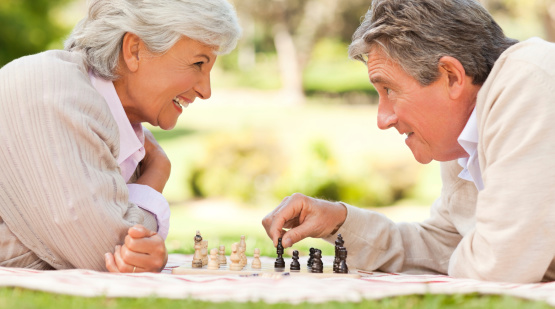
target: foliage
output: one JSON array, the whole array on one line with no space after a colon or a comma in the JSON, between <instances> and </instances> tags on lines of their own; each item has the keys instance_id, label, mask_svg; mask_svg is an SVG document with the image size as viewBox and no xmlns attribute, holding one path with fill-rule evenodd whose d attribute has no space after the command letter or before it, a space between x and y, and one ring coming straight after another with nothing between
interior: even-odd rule
<instances>
[{"instance_id":1,"label":"foliage","mask_svg":"<svg viewBox=\"0 0 555 309\"><path fill-rule=\"evenodd\" d=\"M60 40L68 31L56 21L51 13L55 9L67 4L70 0L2 0L0 3L0 67L4 65L12 60L26 55L33 54L46 50L49 45L54 41Z\"/></svg>"},{"instance_id":2,"label":"foliage","mask_svg":"<svg viewBox=\"0 0 555 309\"><path fill-rule=\"evenodd\" d=\"M283 308L294 309L300 308L307 309L347 309L351 308L384 309L411 308L417 309L421 308L430 309L470 308L505 309L522 308L535 309L552 308L544 302L534 302L506 296L487 296L475 294L435 295L413 295L377 300L363 300L359 302L342 303L338 302L331 302L320 304L309 303L293 304L282 303L272 304L261 302L250 302L244 303L232 302L216 303L189 299L177 300L153 297L135 298L82 297L61 295L16 288L0 288L0 308L54 308L58 309L89 308L121 309L134 308L163 308L167 309L182 308L215 309L226 308L259 309L257 308L279 309Z\"/></svg>"}]
</instances>

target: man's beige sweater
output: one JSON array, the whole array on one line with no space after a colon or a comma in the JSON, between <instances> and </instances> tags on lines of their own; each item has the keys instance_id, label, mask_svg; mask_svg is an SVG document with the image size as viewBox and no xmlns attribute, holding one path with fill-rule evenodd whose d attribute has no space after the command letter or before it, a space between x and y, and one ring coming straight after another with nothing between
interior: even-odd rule
<instances>
[{"instance_id":1,"label":"man's beige sweater","mask_svg":"<svg viewBox=\"0 0 555 309\"><path fill-rule=\"evenodd\" d=\"M474 184L458 177L461 168L456 161L441 163L443 186L440 197L432 206L430 218L420 223L395 223L378 213L348 206L347 219L337 233L342 233L348 253L348 263L350 267L391 272L434 273L448 274L455 277L472 278L493 281L522 282L535 282L555 279L555 45L538 39L532 39L515 45L501 55L478 95L476 106L479 137L478 152L480 168L485 188L478 192ZM326 239L331 242L335 239L334 235Z\"/></svg>"},{"instance_id":2,"label":"man's beige sweater","mask_svg":"<svg viewBox=\"0 0 555 309\"><path fill-rule=\"evenodd\" d=\"M115 245L122 244L129 228L137 223L156 231L155 221L150 213L144 211L128 201L128 191L116 160L119 152L119 131L106 102L91 84L83 59L80 54L63 51L51 51L18 59L0 69L0 162L2 166L0 174L0 266L42 269L57 269L78 268L105 270L104 257L105 252L113 252Z\"/></svg>"}]
</instances>

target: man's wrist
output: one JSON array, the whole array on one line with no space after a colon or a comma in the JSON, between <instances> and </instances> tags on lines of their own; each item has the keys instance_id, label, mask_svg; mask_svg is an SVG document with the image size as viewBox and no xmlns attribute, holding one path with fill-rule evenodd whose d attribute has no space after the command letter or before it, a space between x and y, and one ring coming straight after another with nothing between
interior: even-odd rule
<instances>
[{"instance_id":1,"label":"man's wrist","mask_svg":"<svg viewBox=\"0 0 555 309\"><path fill-rule=\"evenodd\" d=\"M341 219L330 234L330 236L333 235L338 232L338 231L342 226L346 220L347 214L347 208L343 203L339 202L335 203L341 206L340 207L341 211L338 211L339 216Z\"/></svg>"}]
</instances>

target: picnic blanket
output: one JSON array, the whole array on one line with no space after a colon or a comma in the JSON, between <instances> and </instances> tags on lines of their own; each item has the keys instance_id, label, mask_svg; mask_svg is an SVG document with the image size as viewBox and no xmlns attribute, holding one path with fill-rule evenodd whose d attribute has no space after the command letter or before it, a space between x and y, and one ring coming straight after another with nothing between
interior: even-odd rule
<instances>
[{"instance_id":1,"label":"picnic blanket","mask_svg":"<svg viewBox=\"0 0 555 309\"><path fill-rule=\"evenodd\" d=\"M317 278L309 276L249 276L243 277L235 275L218 276L202 275L173 275L170 270L186 263L191 263L192 255L171 254L166 269L161 273L113 274L80 269L53 271L41 271L13 268L0 268L0 287L18 287L55 293L87 297L103 296L110 297L157 297L175 299L189 298L199 300L215 302L232 301L236 302L259 301L270 303L282 302L295 304L303 302L321 303L330 301L349 302L356 302L366 299L378 299L395 296L418 294L450 294L473 293L503 295L509 295L526 299L544 301L555 307L555 282L527 284L519 284L488 282L468 279L457 279L441 275L415 275L373 272L361 273L361 279L347 278ZM273 263L275 258L261 257L262 263ZM324 263L329 265L333 262L333 257L323 257ZM306 265L306 259L300 258L301 265ZM291 259L285 259L288 266Z\"/></svg>"}]
</instances>

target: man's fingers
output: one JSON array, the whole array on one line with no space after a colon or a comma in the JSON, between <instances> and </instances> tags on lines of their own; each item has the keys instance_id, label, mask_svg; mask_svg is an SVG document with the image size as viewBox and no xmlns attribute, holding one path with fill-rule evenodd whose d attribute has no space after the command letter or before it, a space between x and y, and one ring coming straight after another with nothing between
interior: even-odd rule
<instances>
[{"instance_id":1,"label":"man's fingers","mask_svg":"<svg viewBox=\"0 0 555 309\"><path fill-rule=\"evenodd\" d=\"M298 226L287 231L282 237L282 244L284 248L290 247L294 244L311 235L318 227L313 225L309 222L305 222L305 223Z\"/></svg>"},{"instance_id":2,"label":"man's fingers","mask_svg":"<svg viewBox=\"0 0 555 309\"><path fill-rule=\"evenodd\" d=\"M300 217L305 207L307 201L307 197L298 193L296 193L291 196L275 215L270 226L268 234L273 241L275 246L277 245L278 239L283 236L283 229L286 225L287 222L293 221Z\"/></svg>"}]
</instances>

